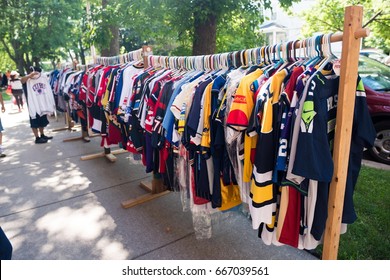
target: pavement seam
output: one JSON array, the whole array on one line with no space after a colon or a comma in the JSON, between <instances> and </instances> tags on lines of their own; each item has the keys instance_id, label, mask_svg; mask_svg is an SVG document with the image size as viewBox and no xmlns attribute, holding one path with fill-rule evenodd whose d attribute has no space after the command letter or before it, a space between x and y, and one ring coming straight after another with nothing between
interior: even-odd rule
<instances>
[{"instance_id":1,"label":"pavement seam","mask_svg":"<svg viewBox=\"0 0 390 280\"><path fill-rule=\"evenodd\" d=\"M133 258L130 259L133 260L137 260L139 258L156 251L164 248L179 241L191 236L192 234L193 236L195 232L193 231L177 239L163 245L148 251L137 256Z\"/></svg>"}]
</instances>

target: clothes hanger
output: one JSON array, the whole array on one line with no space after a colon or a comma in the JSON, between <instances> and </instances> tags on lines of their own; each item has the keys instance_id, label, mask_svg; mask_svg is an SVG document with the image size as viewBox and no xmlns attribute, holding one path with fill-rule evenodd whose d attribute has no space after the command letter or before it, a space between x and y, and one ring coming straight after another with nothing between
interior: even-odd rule
<instances>
[{"instance_id":1,"label":"clothes hanger","mask_svg":"<svg viewBox=\"0 0 390 280\"><path fill-rule=\"evenodd\" d=\"M260 47L256 53L258 57L257 58L257 64L261 65L262 64L266 64L262 62L264 61L262 60L263 56L264 47L261 47L261 49Z\"/></svg>"},{"instance_id":2,"label":"clothes hanger","mask_svg":"<svg viewBox=\"0 0 390 280\"><path fill-rule=\"evenodd\" d=\"M239 52L240 54L240 60L241 66L246 67L248 66L248 59L246 55L246 51L244 50Z\"/></svg>"},{"instance_id":3,"label":"clothes hanger","mask_svg":"<svg viewBox=\"0 0 390 280\"><path fill-rule=\"evenodd\" d=\"M285 52L282 51L281 54L281 59L283 62L283 64L279 67L278 71L282 70L289 66L291 64L290 57L290 48L291 42L288 42L284 45L281 45L281 49L284 46L285 50Z\"/></svg>"},{"instance_id":4,"label":"clothes hanger","mask_svg":"<svg viewBox=\"0 0 390 280\"><path fill-rule=\"evenodd\" d=\"M289 53L289 59L291 63L288 67L288 68L290 71L293 67L298 66L301 62L301 58L297 58L296 49L295 45L299 42L299 40L295 40L290 42L290 49L288 53Z\"/></svg>"},{"instance_id":5,"label":"clothes hanger","mask_svg":"<svg viewBox=\"0 0 390 280\"><path fill-rule=\"evenodd\" d=\"M313 67L318 61L318 56L315 55L316 51L315 53L315 37L312 37L305 40L306 42L306 48L303 49L306 50L306 55L308 59L302 64L307 68Z\"/></svg>"},{"instance_id":6,"label":"clothes hanger","mask_svg":"<svg viewBox=\"0 0 390 280\"><path fill-rule=\"evenodd\" d=\"M331 48L331 44L330 40L332 35L332 32L325 37L325 43L327 46L328 47L326 55L327 57L324 62L320 65L315 73L316 75L319 71L320 73L328 63L334 60L339 59L332 53Z\"/></svg>"},{"instance_id":7,"label":"clothes hanger","mask_svg":"<svg viewBox=\"0 0 390 280\"><path fill-rule=\"evenodd\" d=\"M263 69L264 73L264 74L266 77L270 77L271 73L271 71L276 70L281 67L284 63L284 61L281 56L280 50L281 46L281 44L277 44L269 48L271 50L272 48L272 55L273 57L271 62L270 67Z\"/></svg>"},{"instance_id":8,"label":"clothes hanger","mask_svg":"<svg viewBox=\"0 0 390 280\"><path fill-rule=\"evenodd\" d=\"M315 47L317 54L317 55L321 59L317 60L316 67L319 67L324 63L328 64L327 63L326 61L330 54L328 52L326 56L325 56L323 51L327 46L328 44L324 42L327 41L327 38L323 36L325 35L321 35L317 37L316 38Z\"/></svg>"}]
</instances>

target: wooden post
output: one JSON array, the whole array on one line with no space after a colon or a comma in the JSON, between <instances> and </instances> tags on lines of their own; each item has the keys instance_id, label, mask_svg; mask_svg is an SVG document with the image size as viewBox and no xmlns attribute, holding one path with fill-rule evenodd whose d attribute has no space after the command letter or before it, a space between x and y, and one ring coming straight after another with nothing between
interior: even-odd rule
<instances>
[{"instance_id":1,"label":"wooden post","mask_svg":"<svg viewBox=\"0 0 390 280\"><path fill-rule=\"evenodd\" d=\"M348 166L354 110L358 71L358 64L360 48L360 38L364 36L361 31L362 30L363 6L347 6L345 10L341 63L336 126L333 157L334 163L334 172L330 187L328 207L328 216L324 238L324 242L322 259L329 260L337 259L340 236L341 225Z\"/></svg>"},{"instance_id":2,"label":"wooden post","mask_svg":"<svg viewBox=\"0 0 390 280\"><path fill-rule=\"evenodd\" d=\"M144 69L148 68L149 64L148 66L148 56L151 55L152 55L152 48L150 46L146 45L142 47L142 53L144 65Z\"/></svg>"}]
</instances>

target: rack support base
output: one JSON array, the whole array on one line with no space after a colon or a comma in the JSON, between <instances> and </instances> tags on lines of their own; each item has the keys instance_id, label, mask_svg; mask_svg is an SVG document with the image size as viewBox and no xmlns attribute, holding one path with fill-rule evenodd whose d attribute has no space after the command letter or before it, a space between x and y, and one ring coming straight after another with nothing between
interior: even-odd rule
<instances>
[{"instance_id":1,"label":"rack support base","mask_svg":"<svg viewBox=\"0 0 390 280\"><path fill-rule=\"evenodd\" d=\"M71 138L63 139L63 142L68 142L80 140L84 140L85 142L89 142L90 141L85 141L84 138L84 137L88 136L86 137L92 138L90 137L100 136L100 134L92 134L94 135L84 136L85 135Z\"/></svg>"},{"instance_id":2,"label":"rack support base","mask_svg":"<svg viewBox=\"0 0 390 280\"><path fill-rule=\"evenodd\" d=\"M115 155L124 153L128 153L128 151L123 149L116 150L112 151L108 148L105 148L105 151L100 153L83 156L82 155L81 160L89 160L102 157L106 157L110 162L115 162L116 160L116 159Z\"/></svg>"},{"instance_id":3,"label":"rack support base","mask_svg":"<svg viewBox=\"0 0 390 280\"><path fill-rule=\"evenodd\" d=\"M122 207L126 209L129 208L136 206L145 202L147 202L154 199L170 193L170 191L166 189L161 179L153 179L152 182L141 182L140 185L141 188L149 192L149 193L133 199L130 199L121 203Z\"/></svg>"}]
</instances>

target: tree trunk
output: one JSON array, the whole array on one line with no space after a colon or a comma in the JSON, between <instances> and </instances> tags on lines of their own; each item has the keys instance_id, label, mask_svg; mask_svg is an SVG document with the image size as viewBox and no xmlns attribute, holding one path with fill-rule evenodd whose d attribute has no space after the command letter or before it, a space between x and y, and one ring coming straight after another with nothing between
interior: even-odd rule
<instances>
[{"instance_id":1,"label":"tree trunk","mask_svg":"<svg viewBox=\"0 0 390 280\"><path fill-rule=\"evenodd\" d=\"M40 62L40 58L36 57L33 57L33 60L34 66L39 67L41 67Z\"/></svg>"},{"instance_id":2,"label":"tree trunk","mask_svg":"<svg viewBox=\"0 0 390 280\"><path fill-rule=\"evenodd\" d=\"M25 54L25 69L27 73L30 73L31 70L29 69L32 64L31 60L29 56L29 54Z\"/></svg>"},{"instance_id":3,"label":"tree trunk","mask_svg":"<svg viewBox=\"0 0 390 280\"><path fill-rule=\"evenodd\" d=\"M114 55L119 55L119 27L116 25L112 25L108 26L109 31L108 35L110 36L110 44L107 48L103 48L101 52L101 56L105 57L116 56ZM108 2L108 0L102 0L102 5L103 9L107 6Z\"/></svg>"},{"instance_id":4,"label":"tree trunk","mask_svg":"<svg viewBox=\"0 0 390 280\"><path fill-rule=\"evenodd\" d=\"M25 65L25 60L24 62L23 57L17 56L15 56L15 63L17 67L18 71L22 77L23 75L24 77Z\"/></svg>"},{"instance_id":5,"label":"tree trunk","mask_svg":"<svg viewBox=\"0 0 390 280\"><path fill-rule=\"evenodd\" d=\"M81 38L79 41L79 55L81 60L81 64L84 65L86 65L85 50L82 43Z\"/></svg>"},{"instance_id":6,"label":"tree trunk","mask_svg":"<svg viewBox=\"0 0 390 280\"><path fill-rule=\"evenodd\" d=\"M215 15L209 14L207 19L203 20L197 12L194 15L194 33L193 46L192 55L202 55L211 54L215 53L216 49L216 35L217 19Z\"/></svg>"}]
</instances>

